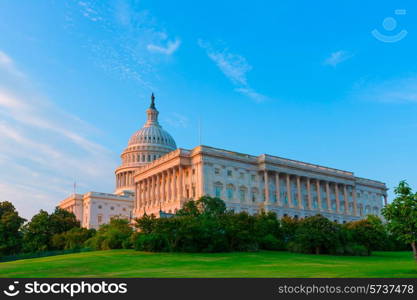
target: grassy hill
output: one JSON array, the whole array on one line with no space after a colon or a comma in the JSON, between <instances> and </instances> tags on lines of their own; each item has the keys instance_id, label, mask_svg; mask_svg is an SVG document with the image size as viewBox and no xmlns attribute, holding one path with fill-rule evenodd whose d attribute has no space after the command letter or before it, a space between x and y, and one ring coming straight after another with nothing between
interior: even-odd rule
<instances>
[{"instance_id":1,"label":"grassy hill","mask_svg":"<svg viewBox=\"0 0 417 300\"><path fill-rule=\"evenodd\" d=\"M79 253L0 263L0 277L412 277L417 278L417 265L414 261L411 252L376 252L370 257L323 256L308 255L283 252L264 251L253 253L227 253L205 254L165 253L147 253L130 250L110 250Z\"/></svg>"}]
</instances>

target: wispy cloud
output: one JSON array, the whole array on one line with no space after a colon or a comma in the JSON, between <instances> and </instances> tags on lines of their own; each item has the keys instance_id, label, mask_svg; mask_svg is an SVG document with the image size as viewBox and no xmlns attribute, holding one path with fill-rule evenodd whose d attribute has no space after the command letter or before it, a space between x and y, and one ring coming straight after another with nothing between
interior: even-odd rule
<instances>
[{"instance_id":1,"label":"wispy cloud","mask_svg":"<svg viewBox=\"0 0 417 300\"><path fill-rule=\"evenodd\" d=\"M6 70L11 73L15 76L22 77L24 77L24 74L20 71L18 69L15 65L12 59L5 53L1 51L0 52L0 67Z\"/></svg>"},{"instance_id":2,"label":"wispy cloud","mask_svg":"<svg viewBox=\"0 0 417 300\"><path fill-rule=\"evenodd\" d=\"M170 55L174 53L179 47L181 43L178 39L174 41L168 41L166 47L158 46L153 44L149 44L147 45L147 49L151 52L162 53L160 54Z\"/></svg>"},{"instance_id":3,"label":"wispy cloud","mask_svg":"<svg viewBox=\"0 0 417 300\"><path fill-rule=\"evenodd\" d=\"M408 77L388 80L382 81L376 81L366 80L362 81L355 86L352 93L352 96L359 99L370 101L376 101L388 103L417 103L417 76L410 76Z\"/></svg>"},{"instance_id":4,"label":"wispy cloud","mask_svg":"<svg viewBox=\"0 0 417 300\"><path fill-rule=\"evenodd\" d=\"M341 50L331 53L329 57L325 59L324 63L325 65L329 65L335 67L339 64L353 57L353 54L343 50Z\"/></svg>"},{"instance_id":5,"label":"wispy cloud","mask_svg":"<svg viewBox=\"0 0 417 300\"><path fill-rule=\"evenodd\" d=\"M248 97L256 101L256 102L260 102L266 100L266 96L263 95L250 88L236 88L235 90L240 93L247 96Z\"/></svg>"},{"instance_id":6,"label":"wispy cloud","mask_svg":"<svg viewBox=\"0 0 417 300\"><path fill-rule=\"evenodd\" d=\"M266 99L266 97L257 92L249 86L247 78L247 73L252 70L252 66L247 62L246 58L241 55L232 53L226 48L220 50L216 49L208 42L200 39L198 43L201 48L205 49L208 56L217 66L226 77L236 86L235 91L247 96L256 101L261 101Z\"/></svg>"},{"instance_id":7,"label":"wispy cloud","mask_svg":"<svg viewBox=\"0 0 417 300\"><path fill-rule=\"evenodd\" d=\"M81 13L82 11L83 16L94 22L96 22L102 20L102 18L96 10L92 8L91 4L89 2L85 1L79 1L78 4L81 8Z\"/></svg>"},{"instance_id":8,"label":"wispy cloud","mask_svg":"<svg viewBox=\"0 0 417 300\"><path fill-rule=\"evenodd\" d=\"M184 128L188 127L189 119L185 116L181 114L177 113L174 112L167 116L163 121L173 127L177 127Z\"/></svg>"},{"instance_id":9,"label":"wispy cloud","mask_svg":"<svg viewBox=\"0 0 417 300\"><path fill-rule=\"evenodd\" d=\"M106 72L120 80L131 80L137 82L144 92L155 91L155 83L159 80L157 67L165 61L164 57L172 55L180 48L181 42L180 38L173 39L166 28L138 1L96 1L82 0L71 6L67 13L68 24L67 30L82 41L84 47L89 51L92 61ZM82 22L83 26L88 26L88 30L78 27L77 17L91 21L86 24ZM155 55L156 52L163 55ZM105 34L105 39L101 38Z\"/></svg>"},{"instance_id":10,"label":"wispy cloud","mask_svg":"<svg viewBox=\"0 0 417 300\"><path fill-rule=\"evenodd\" d=\"M13 70L6 66L15 65L10 56L6 64L0 64L0 78L12 78L17 85L6 85L0 82L0 200L11 200L27 218L40 209L51 209L61 200L71 192L74 179L83 192L91 190L113 191L113 170L117 163L117 156L91 138L98 131L87 123L55 106L52 102L31 88L30 79L27 75L23 81L17 74L25 74L17 68Z\"/></svg>"}]
</instances>

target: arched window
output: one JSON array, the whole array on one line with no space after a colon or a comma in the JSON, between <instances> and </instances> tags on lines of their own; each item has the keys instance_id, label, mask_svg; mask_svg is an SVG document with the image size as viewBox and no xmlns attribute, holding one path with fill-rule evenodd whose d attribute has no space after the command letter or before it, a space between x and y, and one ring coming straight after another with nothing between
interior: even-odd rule
<instances>
[{"instance_id":1,"label":"arched window","mask_svg":"<svg viewBox=\"0 0 417 300\"><path fill-rule=\"evenodd\" d=\"M258 194L258 190L257 188L253 188L251 191L251 198L252 202L257 202Z\"/></svg>"},{"instance_id":2,"label":"arched window","mask_svg":"<svg viewBox=\"0 0 417 300\"><path fill-rule=\"evenodd\" d=\"M240 186L239 193L239 199L241 203L247 202L246 201L246 194L247 188L243 186L241 188Z\"/></svg>"},{"instance_id":3,"label":"arched window","mask_svg":"<svg viewBox=\"0 0 417 300\"><path fill-rule=\"evenodd\" d=\"M221 182L216 182L214 185L214 193L215 197L220 198L222 197L222 193L223 185Z\"/></svg>"},{"instance_id":4,"label":"arched window","mask_svg":"<svg viewBox=\"0 0 417 300\"><path fill-rule=\"evenodd\" d=\"M234 186L231 184L230 183L227 187L226 191L227 195L227 199L230 200L232 200L234 196Z\"/></svg>"}]
</instances>

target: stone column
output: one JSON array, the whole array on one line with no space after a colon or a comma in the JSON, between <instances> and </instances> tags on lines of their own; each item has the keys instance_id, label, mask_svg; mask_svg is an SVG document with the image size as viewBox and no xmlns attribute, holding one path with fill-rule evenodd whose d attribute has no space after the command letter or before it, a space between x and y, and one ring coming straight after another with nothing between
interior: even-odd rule
<instances>
[{"instance_id":1,"label":"stone column","mask_svg":"<svg viewBox=\"0 0 417 300\"><path fill-rule=\"evenodd\" d=\"M297 175L296 177L297 191L297 196L298 208L303 208L302 201L301 189L300 176Z\"/></svg>"},{"instance_id":2,"label":"stone column","mask_svg":"<svg viewBox=\"0 0 417 300\"><path fill-rule=\"evenodd\" d=\"M154 206L156 202L155 192L156 190L156 179L155 175L150 178L152 178L151 182L152 186L151 191L151 205Z\"/></svg>"},{"instance_id":3,"label":"stone column","mask_svg":"<svg viewBox=\"0 0 417 300\"><path fill-rule=\"evenodd\" d=\"M344 206L345 214L348 215L349 213L348 197L347 188L346 184L343 185L344 189L344 199L345 201Z\"/></svg>"},{"instance_id":4,"label":"stone column","mask_svg":"<svg viewBox=\"0 0 417 300\"><path fill-rule=\"evenodd\" d=\"M355 186L352 186L352 192L353 208L353 212L354 216L355 216L359 215L357 213L357 207L356 192Z\"/></svg>"},{"instance_id":5,"label":"stone column","mask_svg":"<svg viewBox=\"0 0 417 300\"><path fill-rule=\"evenodd\" d=\"M167 172L163 171L161 173L162 180L161 181L162 197L163 201L165 202L167 201L166 192L166 173Z\"/></svg>"},{"instance_id":6,"label":"stone column","mask_svg":"<svg viewBox=\"0 0 417 300\"><path fill-rule=\"evenodd\" d=\"M269 190L268 172L266 169L264 172L264 183L265 199L265 203L268 204L270 203Z\"/></svg>"},{"instance_id":7,"label":"stone column","mask_svg":"<svg viewBox=\"0 0 417 300\"><path fill-rule=\"evenodd\" d=\"M330 190L329 183L330 182L326 181L326 198L328 210L330 211L334 210L332 208L330 194Z\"/></svg>"},{"instance_id":8,"label":"stone column","mask_svg":"<svg viewBox=\"0 0 417 300\"><path fill-rule=\"evenodd\" d=\"M138 189L139 189L139 184L136 184L135 187L135 195L133 201L133 208L132 213L135 213L138 206L139 200L140 200L139 197L140 197Z\"/></svg>"},{"instance_id":9,"label":"stone column","mask_svg":"<svg viewBox=\"0 0 417 300\"><path fill-rule=\"evenodd\" d=\"M139 189L140 196L139 209L140 209L144 206L144 202L145 198L144 200L145 197L143 189L144 189L144 182L142 179L140 182L140 191Z\"/></svg>"},{"instance_id":10,"label":"stone column","mask_svg":"<svg viewBox=\"0 0 417 300\"><path fill-rule=\"evenodd\" d=\"M200 168L200 181L199 179L200 185L200 196L203 196L208 193L205 192L205 182L204 167L204 163L202 160Z\"/></svg>"},{"instance_id":11,"label":"stone column","mask_svg":"<svg viewBox=\"0 0 417 300\"><path fill-rule=\"evenodd\" d=\"M288 204L290 208L293 208L291 188L290 175L291 174L286 174L286 180L287 192L287 196Z\"/></svg>"},{"instance_id":12,"label":"stone column","mask_svg":"<svg viewBox=\"0 0 417 300\"><path fill-rule=\"evenodd\" d=\"M312 204L311 190L310 179L308 176L306 179L307 191L308 205L308 209L311 210L313 209Z\"/></svg>"},{"instance_id":13,"label":"stone column","mask_svg":"<svg viewBox=\"0 0 417 300\"><path fill-rule=\"evenodd\" d=\"M317 198L318 210L321 211L322 209L321 196L321 192L320 181L318 178L316 181Z\"/></svg>"},{"instance_id":14,"label":"stone column","mask_svg":"<svg viewBox=\"0 0 417 300\"><path fill-rule=\"evenodd\" d=\"M340 213L340 203L339 194L338 183L335 183L335 190L336 206L336 212L339 213Z\"/></svg>"},{"instance_id":15,"label":"stone column","mask_svg":"<svg viewBox=\"0 0 417 300\"><path fill-rule=\"evenodd\" d=\"M189 194L190 198L196 200L193 197L193 177L192 170L195 165L193 166L193 164L189 169Z\"/></svg>"},{"instance_id":16,"label":"stone column","mask_svg":"<svg viewBox=\"0 0 417 300\"><path fill-rule=\"evenodd\" d=\"M170 203L172 201L174 201L175 197L175 169L173 168L169 171L171 171L171 194L169 199Z\"/></svg>"},{"instance_id":17,"label":"stone column","mask_svg":"<svg viewBox=\"0 0 417 300\"><path fill-rule=\"evenodd\" d=\"M141 181L137 182L136 187L136 194L135 205L134 209L137 210L141 205L141 182L139 182Z\"/></svg>"},{"instance_id":18,"label":"stone column","mask_svg":"<svg viewBox=\"0 0 417 300\"><path fill-rule=\"evenodd\" d=\"M163 196L163 173L162 171L159 175L158 173L158 202L162 204L166 201Z\"/></svg>"},{"instance_id":19,"label":"stone column","mask_svg":"<svg viewBox=\"0 0 417 300\"><path fill-rule=\"evenodd\" d=\"M387 195L385 194L383 195L384 199L384 206L387 206Z\"/></svg>"},{"instance_id":20,"label":"stone column","mask_svg":"<svg viewBox=\"0 0 417 300\"><path fill-rule=\"evenodd\" d=\"M181 166L181 164L178 168L179 172L179 201L183 201L182 200L184 196L184 192L183 179L183 170Z\"/></svg>"},{"instance_id":21,"label":"stone column","mask_svg":"<svg viewBox=\"0 0 417 300\"><path fill-rule=\"evenodd\" d=\"M275 182L276 198L277 204L278 206L282 206L280 195L280 187L279 172L276 172L275 175Z\"/></svg>"}]
</instances>

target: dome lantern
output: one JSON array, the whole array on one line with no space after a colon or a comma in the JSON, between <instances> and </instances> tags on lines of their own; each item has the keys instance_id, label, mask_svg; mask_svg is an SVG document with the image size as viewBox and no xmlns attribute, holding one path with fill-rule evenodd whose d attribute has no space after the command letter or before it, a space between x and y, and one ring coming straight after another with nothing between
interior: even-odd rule
<instances>
[{"instance_id":1,"label":"dome lantern","mask_svg":"<svg viewBox=\"0 0 417 300\"><path fill-rule=\"evenodd\" d=\"M177 147L175 142L171 135L161 127L158 121L158 117L159 113L155 105L155 97L152 92L150 106L146 111L147 119L143 127L132 135L128 142L128 145L121 155L122 161L122 165L116 169L116 192L117 194L129 191L134 192L134 186L132 174L139 168L168 153L175 150ZM128 179L126 182L125 175L128 174Z\"/></svg>"}]
</instances>

